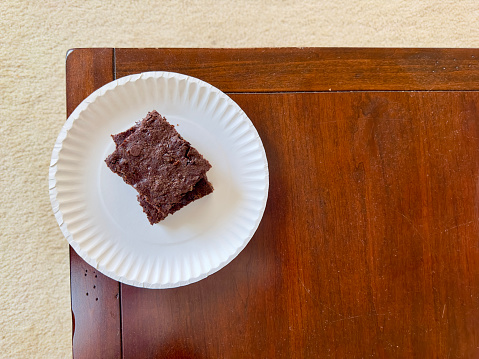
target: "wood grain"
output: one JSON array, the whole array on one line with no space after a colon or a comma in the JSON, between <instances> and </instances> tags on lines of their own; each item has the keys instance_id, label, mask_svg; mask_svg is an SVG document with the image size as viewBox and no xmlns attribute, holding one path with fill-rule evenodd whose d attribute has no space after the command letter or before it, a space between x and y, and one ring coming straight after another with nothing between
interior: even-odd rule
<instances>
[{"instance_id":1,"label":"wood grain","mask_svg":"<svg viewBox=\"0 0 479 359\"><path fill-rule=\"evenodd\" d=\"M115 49L76 50L67 57L67 91L68 113L86 96L112 78L145 71L174 71L198 77L229 93L253 121L265 145L270 171L270 194L263 220L248 246L232 263L210 277L186 287L167 290L147 290L120 284L96 273L90 277L92 269L71 250L72 303L75 319L74 357L237 358L368 358L479 358L479 122L479 49L291 49ZM87 290L100 288L94 275L101 281L101 297L86 295Z\"/></svg>"},{"instance_id":2,"label":"wood grain","mask_svg":"<svg viewBox=\"0 0 479 359\"><path fill-rule=\"evenodd\" d=\"M264 217L258 230L248 246L233 262L211 277L186 287L169 290L149 290L122 286L123 357L260 358L366 358L416 358L479 357L479 351L479 189L479 94L475 92L355 92L343 93L236 94L233 98L251 118L264 143L270 167L270 194Z\"/></svg>"},{"instance_id":3,"label":"wood grain","mask_svg":"<svg viewBox=\"0 0 479 359\"><path fill-rule=\"evenodd\" d=\"M121 358L120 297L120 290L119 283L105 276L89 265L78 256L70 246L71 284L72 314L73 320L73 355L75 359L84 358ZM77 49L67 54L66 65L67 112L69 116L80 102L96 89L113 80L113 49Z\"/></svg>"},{"instance_id":4,"label":"wood grain","mask_svg":"<svg viewBox=\"0 0 479 359\"><path fill-rule=\"evenodd\" d=\"M440 49L308 48L259 48L257 49L116 49L116 73L118 78L131 74L149 71L169 71L182 73L199 78L210 83L225 92L273 92L316 91L361 91L450 90L479 90L479 49Z\"/></svg>"}]
</instances>

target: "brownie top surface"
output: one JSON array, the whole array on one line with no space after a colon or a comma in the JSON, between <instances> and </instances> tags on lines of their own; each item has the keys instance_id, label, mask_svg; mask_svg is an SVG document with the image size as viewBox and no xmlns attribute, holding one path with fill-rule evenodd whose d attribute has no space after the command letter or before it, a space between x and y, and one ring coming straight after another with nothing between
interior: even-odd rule
<instances>
[{"instance_id":1,"label":"brownie top surface","mask_svg":"<svg viewBox=\"0 0 479 359\"><path fill-rule=\"evenodd\" d=\"M106 160L108 167L123 178L125 182L131 185L152 204L165 210L179 202L184 194L192 190L195 185L211 167L210 163L187 141L183 139L172 125L156 111L151 111L144 119L128 130L112 136L117 146L115 150Z\"/></svg>"}]
</instances>

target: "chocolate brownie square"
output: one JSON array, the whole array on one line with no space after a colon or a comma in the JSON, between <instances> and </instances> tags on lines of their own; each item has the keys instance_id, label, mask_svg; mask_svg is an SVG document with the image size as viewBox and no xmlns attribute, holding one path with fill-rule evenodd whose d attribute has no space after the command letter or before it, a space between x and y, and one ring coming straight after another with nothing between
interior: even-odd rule
<instances>
[{"instance_id":1,"label":"chocolate brownie square","mask_svg":"<svg viewBox=\"0 0 479 359\"><path fill-rule=\"evenodd\" d=\"M142 120L126 131L112 136L116 146L115 150L105 161L108 167L115 173L121 176L126 183L133 186L138 192L138 199L151 224L157 223L176 211L195 200L203 197L213 191L213 187L207 180L206 173L211 167L210 163L187 141L183 139L172 125L156 111L152 111Z\"/></svg>"}]
</instances>

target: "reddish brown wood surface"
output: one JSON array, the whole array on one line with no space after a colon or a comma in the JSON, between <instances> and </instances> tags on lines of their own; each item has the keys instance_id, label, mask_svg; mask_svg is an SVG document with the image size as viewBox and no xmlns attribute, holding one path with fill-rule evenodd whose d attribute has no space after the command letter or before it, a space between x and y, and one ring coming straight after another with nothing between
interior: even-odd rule
<instances>
[{"instance_id":1,"label":"reddish brown wood surface","mask_svg":"<svg viewBox=\"0 0 479 359\"><path fill-rule=\"evenodd\" d=\"M479 164L479 93L402 93L385 93L246 94L232 96L253 121L264 143L269 162L271 183L268 204L262 223L247 248L230 265L203 281L180 289L153 291L123 286L122 320L124 357L171 357L340 358L435 358L479 356L479 297L478 192Z\"/></svg>"},{"instance_id":2,"label":"reddish brown wood surface","mask_svg":"<svg viewBox=\"0 0 479 359\"><path fill-rule=\"evenodd\" d=\"M251 49L116 49L116 78L135 73L149 71L169 71L182 73L199 78L210 83L225 92L339 91L378 90L457 90L462 89L479 90L479 49L368 49L346 48L261 48Z\"/></svg>"},{"instance_id":3,"label":"reddish brown wood surface","mask_svg":"<svg viewBox=\"0 0 479 359\"><path fill-rule=\"evenodd\" d=\"M120 290L119 283L107 277L100 273L80 258L70 246L71 282L72 312L73 326L73 355L75 359L88 358L121 358L120 297ZM71 113L80 102L96 89L113 80L113 49L82 49L75 50L67 55L66 66L67 114Z\"/></svg>"},{"instance_id":4,"label":"reddish brown wood surface","mask_svg":"<svg viewBox=\"0 0 479 359\"><path fill-rule=\"evenodd\" d=\"M472 358L479 357L479 138L478 50L460 49L150 49L115 49L116 77L143 71L176 71L198 77L230 93L254 123L264 143L270 170L270 194L263 220L248 246L234 261L214 275L189 286L167 290L147 290L120 284L122 343L103 326L108 314L114 314L110 323L118 323L118 300L95 311L83 291L86 265L72 252L72 302L77 322L88 323L90 332L103 334L99 343L95 334L75 334L74 347L98 355L101 346L117 346L118 350L100 357L211 358L296 358ZM86 75L84 97L101 84L92 73L107 73L110 50L86 51L68 66ZM82 91L80 80L66 89ZM447 90L398 92L404 90ZM111 280L111 293L117 292Z\"/></svg>"}]
</instances>

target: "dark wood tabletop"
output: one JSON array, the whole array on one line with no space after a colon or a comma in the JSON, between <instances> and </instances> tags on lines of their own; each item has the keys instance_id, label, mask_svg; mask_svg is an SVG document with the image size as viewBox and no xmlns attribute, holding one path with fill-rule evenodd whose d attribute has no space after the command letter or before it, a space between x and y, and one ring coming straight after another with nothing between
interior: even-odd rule
<instances>
[{"instance_id":1,"label":"dark wood tabletop","mask_svg":"<svg viewBox=\"0 0 479 359\"><path fill-rule=\"evenodd\" d=\"M269 198L262 222L247 247L227 266L204 280L178 289L152 290L123 285L99 273L70 249L74 358L479 358L479 49L260 48L256 49L74 49L66 58L67 106L68 115L89 94L106 83L123 76L146 71L171 71L190 75L211 83L234 99L253 122L263 142L268 159L270 175Z\"/></svg>"}]
</instances>

